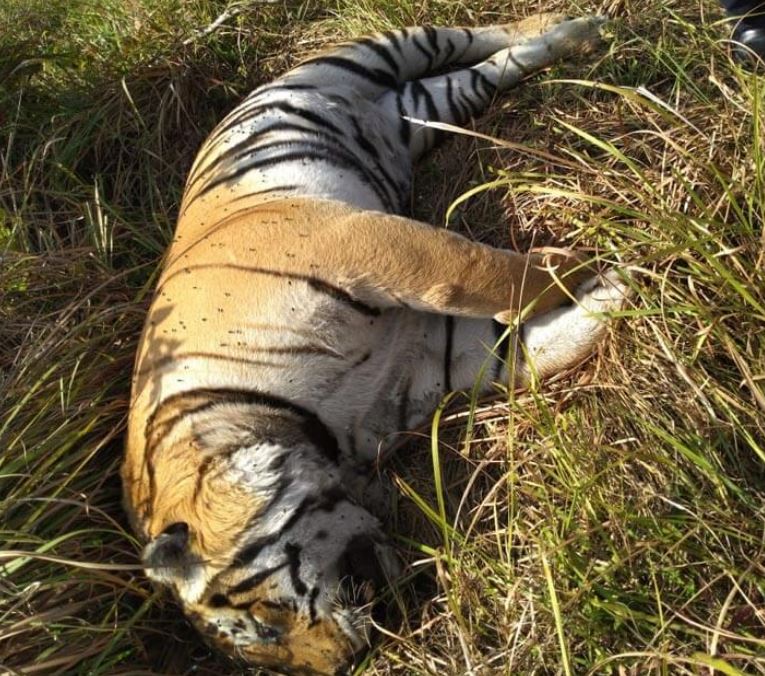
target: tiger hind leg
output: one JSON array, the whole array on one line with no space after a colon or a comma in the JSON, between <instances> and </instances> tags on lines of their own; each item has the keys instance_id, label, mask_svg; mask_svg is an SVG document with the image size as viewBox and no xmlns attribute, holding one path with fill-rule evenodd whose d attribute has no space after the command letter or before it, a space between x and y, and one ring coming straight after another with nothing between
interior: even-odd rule
<instances>
[{"instance_id":1,"label":"tiger hind leg","mask_svg":"<svg viewBox=\"0 0 765 676\"><path fill-rule=\"evenodd\" d=\"M566 20L560 14L546 13L504 25L469 28L435 27L417 27L388 31L360 38L329 49L303 62L281 78L282 83L295 87L315 85L318 81L325 87L352 87L355 92L373 100L390 90L395 90L405 83L449 68L476 64L501 50L554 30L555 26Z\"/></svg>"},{"instance_id":2,"label":"tiger hind leg","mask_svg":"<svg viewBox=\"0 0 765 676\"><path fill-rule=\"evenodd\" d=\"M537 31L541 28L544 32L534 38L527 32L527 39L497 51L488 58L472 66L441 75L407 82L397 89L386 93L380 99L381 107L390 117L398 119L400 141L409 149L414 161L438 141L441 135L436 129L427 127L427 122L441 122L459 125L480 114L488 107L495 95L515 86L525 77L578 50L591 46L598 39L598 31L604 20L602 17L586 17L568 20L560 17L557 23L550 17L545 21L538 21L532 24Z\"/></svg>"}]
</instances>

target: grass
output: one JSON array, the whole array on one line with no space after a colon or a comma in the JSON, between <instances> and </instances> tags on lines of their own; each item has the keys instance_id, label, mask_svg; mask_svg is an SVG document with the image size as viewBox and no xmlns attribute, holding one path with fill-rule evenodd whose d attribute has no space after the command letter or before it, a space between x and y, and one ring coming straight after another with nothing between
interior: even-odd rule
<instances>
[{"instance_id":1,"label":"grass","mask_svg":"<svg viewBox=\"0 0 765 676\"><path fill-rule=\"evenodd\" d=\"M422 165L412 201L416 215L439 224L464 191L476 192L449 212L449 226L504 247L559 243L588 249L603 261L630 265L636 295L594 360L552 383L490 402L441 413L430 442L410 440L389 465L397 500L392 526L411 571L401 590L404 613L360 670L369 674L765 674L765 245L765 78L748 75L730 61L717 7L691 0L645 4L616 0L604 8L614 17L609 44L590 60L562 66L503 99L474 129L530 150L458 135ZM5 0L0 23L14 27L0 34L0 402L0 670L12 674L215 674L232 668L202 645L167 597L152 590L136 567L138 547L123 518L117 477L134 349L162 251L170 238L185 174L204 135L247 91L327 42L368 30L415 23L490 23L545 9L581 12L574 2L388 3L383 0L289 3L156 0Z\"/></svg>"}]
</instances>

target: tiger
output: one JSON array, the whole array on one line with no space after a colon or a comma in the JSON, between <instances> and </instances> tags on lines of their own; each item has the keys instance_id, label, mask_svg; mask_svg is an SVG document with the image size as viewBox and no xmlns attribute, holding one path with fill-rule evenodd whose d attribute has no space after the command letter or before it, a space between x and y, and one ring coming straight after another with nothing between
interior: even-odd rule
<instances>
[{"instance_id":1,"label":"tiger","mask_svg":"<svg viewBox=\"0 0 765 676\"><path fill-rule=\"evenodd\" d=\"M177 222L139 342L132 382L126 450L121 472L126 512L144 547L141 562L151 580L169 588L204 640L240 661L287 674L346 674L371 643L371 606L403 570L375 503L376 461L395 431L413 429L427 420L447 392L474 387L483 394L496 391L496 382L518 388L570 367L587 357L603 336L608 315L622 307L629 287L624 271L597 272L573 251L519 253L482 244L407 216L414 163L441 139L432 122L463 125L481 113L498 95L548 65L596 43L605 17L544 14L511 24L476 28L405 27L350 41L303 61L284 75L254 90L219 123L199 150L188 177Z\"/></svg>"}]
</instances>

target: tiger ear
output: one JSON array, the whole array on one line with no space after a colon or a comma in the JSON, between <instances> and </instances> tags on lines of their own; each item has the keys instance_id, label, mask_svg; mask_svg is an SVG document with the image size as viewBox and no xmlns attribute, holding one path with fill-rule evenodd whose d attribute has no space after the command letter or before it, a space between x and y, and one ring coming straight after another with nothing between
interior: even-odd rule
<instances>
[{"instance_id":1,"label":"tiger ear","mask_svg":"<svg viewBox=\"0 0 765 676\"><path fill-rule=\"evenodd\" d=\"M189 528L186 522L175 522L168 526L144 548L142 555L142 561L148 576L155 581L167 584L178 578L183 577L189 564Z\"/></svg>"}]
</instances>

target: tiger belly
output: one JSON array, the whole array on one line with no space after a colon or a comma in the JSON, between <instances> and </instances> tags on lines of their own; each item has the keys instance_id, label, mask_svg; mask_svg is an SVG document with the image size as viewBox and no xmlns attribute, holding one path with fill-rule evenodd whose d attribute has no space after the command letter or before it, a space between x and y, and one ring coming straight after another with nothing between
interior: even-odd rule
<instances>
[{"instance_id":1,"label":"tiger belly","mask_svg":"<svg viewBox=\"0 0 765 676\"><path fill-rule=\"evenodd\" d=\"M378 319L374 340L367 345L368 351L316 401L321 417L330 423L351 463L366 467L399 438L398 434L425 424L444 397L451 391L476 387L481 394L489 390L492 381L501 383L509 377L506 362L508 341L498 341L506 327L484 320L448 317L405 310L388 310ZM356 353L364 351L358 345Z\"/></svg>"}]
</instances>

